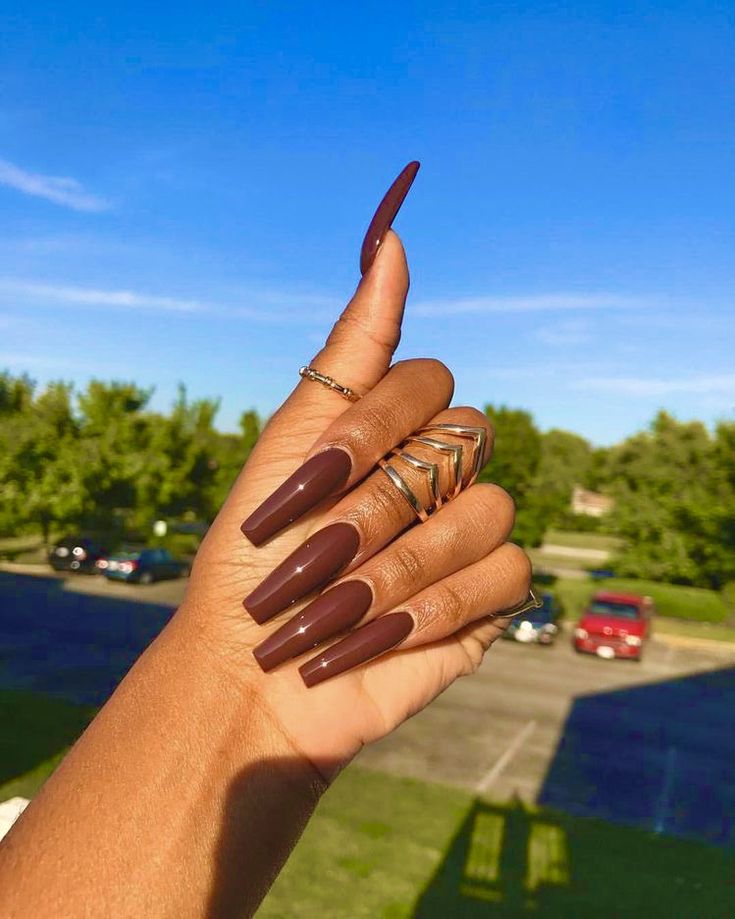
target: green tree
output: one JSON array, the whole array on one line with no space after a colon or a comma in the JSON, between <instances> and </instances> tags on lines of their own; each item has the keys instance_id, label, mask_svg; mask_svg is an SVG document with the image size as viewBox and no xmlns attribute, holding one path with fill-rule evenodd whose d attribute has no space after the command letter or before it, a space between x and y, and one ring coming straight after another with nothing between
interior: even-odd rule
<instances>
[{"instance_id":1,"label":"green tree","mask_svg":"<svg viewBox=\"0 0 735 919\"><path fill-rule=\"evenodd\" d=\"M659 412L648 432L635 435L610 450L605 474L616 503L610 522L611 529L626 539L627 547L616 562L616 570L623 575L717 588L735 576L735 489L732 478L733 434L730 425L721 425L713 438L701 422L680 423L665 412Z\"/></svg>"},{"instance_id":2,"label":"green tree","mask_svg":"<svg viewBox=\"0 0 735 919\"><path fill-rule=\"evenodd\" d=\"M488 405L484 411L495 429L495 440L492 458L480 474L479 481L494 482L507 490L517 504L516 524L513 533L513 538L522 545L533 546L541 544L546 526L546 516L543 502L534 486L541 459L542 437L535 425L532 416L524 410Z\"/></svg>"},{"instance_id":3,"label":"green tree","mask_svg":"<svg viewBox=\"0 0 735 919\"><path fill-rule=\"evenodd\" d=\"M590 474L593 456L593 449L587 440L575 434L561 429L552 429L542 435L540 460L533 484L536 500L544 507L549 523L558 525L569 521L571 516L570 507L572 492L575 485L586 485Z\"/></svg>"}]
</instances>

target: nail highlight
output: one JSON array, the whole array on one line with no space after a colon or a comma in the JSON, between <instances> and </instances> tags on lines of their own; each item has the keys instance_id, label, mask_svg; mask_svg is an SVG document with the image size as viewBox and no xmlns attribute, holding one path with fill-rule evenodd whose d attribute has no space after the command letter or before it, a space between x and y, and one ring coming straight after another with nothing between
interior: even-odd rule
<instances>
[{"instance_id":1,"label":"nail highlight","mask_svg":"<svg viewBox=\"0 0 735 919\"><path fill-rule=\"evenodd\" d=\"M303 464L260 505L244 522L240 528L253 545L259 546L293 521L301 517L324 499L338 490L348 479L352 465L350 454L339 448L329 448L313 456Z\"/></svg>"},{"instance_id":2,"label":"nail highlight","mask_svg":"<svg viewBox=\"0 0 735 919\"><path fill-rule=\"evenodd\" d=\"M419 161L412 161L403 170L389 188L378 207L372 219L362 243L360 259L360 270L363 275L368 271L372 264L387 232L390 228L415 178L420 166Z\"/></svg>"},{"instance_id":3,"label":"nail highlight","mask_svg":"<svg viewBox=\"0 0 735 919\"><path fill-rule=\"evenodd\" d=\"M311 687L366 662L395 647L409 635L414 625L412 616L406 612L397 612L380 617L353 632L345 638L301 666L299 671L307 687Z\"/></svg>"},{"instance_id":4,"label":"nail highlight","mask_svg":"<svg viewBox=\"0 0 735 919\"><path fill-rule=\"evenodd\" d=\"M356 624L366 613L373 601L372 589L363 580L342 582L321 595L254 649L253 654L261 668L267 672L287 660L294 658Z\"/></svg>"},{"instance_id":5,"label":"nail highlight","mask_svg":"<svg viewBox=\"0 0 735 919\"><path fill-rule=\"evenodd\" d=\"M359 533L352 524L341 522L325 527L314 534L273 570L243 602L245 608L255 621L262 624L286 608L293 602L322 586L346 566L355 556L359 547Z\"/></svg>"}]
</instances>

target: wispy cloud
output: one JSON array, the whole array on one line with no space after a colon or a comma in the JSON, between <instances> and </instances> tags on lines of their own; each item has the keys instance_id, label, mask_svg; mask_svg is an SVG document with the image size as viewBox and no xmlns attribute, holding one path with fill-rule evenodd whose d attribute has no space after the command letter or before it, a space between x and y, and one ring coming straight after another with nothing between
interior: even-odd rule
<instances>
[{"instance_id":1,"label":"wispy cloud","mask_svg":"<svg viewBox=\"0 0 735 919\"><path fill-rule=\"evenodd\" d=\"M0 159L0 184L29 195L42 198L64 207L83 212L99 212L111 209L111 203L105 199L86 191L79 181L70 177L49 176L25 170L4 159Z\"/></svg>"},{"instance_id":2,"label":"wispy cloud","mask_svg":"<svg viewBox=\"0 0 735 919\"><path fill-rule=\"evenodd\" d=\"M336 316L336 299L325 295L261 289L249 293L241 291L235 302L223 303L176 296L162 295L126 289L112 289L43 282L0 277L0 301L21 302L30 306L61 304L72 307L164 312L185 315L204 315L269 322L297 321L311 323L324 320L325 316Z\"/></svg>"},{"instance_id":3,"label":"wispy cloud","mask_svg":"<svg viewBox=\"0 0 735 919\"><path fill-rule=\"evenodd\" d=\"M574 381L574 387L580 389L590 389L631 396L666 396L677 393L696 394L731 394L735 401L735 372L711 375L700 375L663 379L636 377L594 376L585 377Z\"/></svg>"},{"instance_id":4,"label":"wispy cloud","mask_svg":"<svg viewBox=\"0 0 735 919\"><path fill-rule=\"evenodd\" d=\"M209 305L200 301L153 295L127 290L114 290L42 283L9 279L0 279L0 292L6 292L24 299L84 306L103 306L130 309L150 309L180 312L199 312L209 310Z\"/></svg>"},{"instance_id":5,"label":"wispy cloud","mask_svg":"<svg viewBox=\"0 0 735 919\"><path fill-rule=\"evenodd\" d=\"M580 320L564 320L555 325L551 325L540 328L535 333L538 340L549 346L563 346L589 343L593 338L588 323Z\"/></svg>"},{"instance_id":6,"label":"wispy cloud","mask_svg":"<svg viewBox=\"0 0 735 919\"><path fill-rule=\"evenodd\" d=\"M449 315L473 313L511 313L544 312L575 310L633 309L641 306L648 301L642 298L615 294L601 293L584 294L572 293L551 293L525 296L485 296L450 299L428 300L413 305L412 312L422 317L443 317Z\"/></svg>"}]
</instances>

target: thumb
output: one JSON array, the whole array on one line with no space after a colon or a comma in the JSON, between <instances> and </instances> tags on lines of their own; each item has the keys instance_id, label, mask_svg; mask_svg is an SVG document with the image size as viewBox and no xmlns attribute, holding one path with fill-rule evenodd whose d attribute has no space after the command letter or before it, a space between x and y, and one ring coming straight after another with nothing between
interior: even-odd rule
<instances>
[{"instance_id":1,"label":"thumb","mask_svg":"<svg viewBox=\"0 0 735 919\"><path fill-rule=\"evenodd\" d=\"M409 283L409 272L404 248L398 236L389 229L372 265L361 281L353 297L335 324L324 347L313 359L311 366L363 395L377 384L387 372L394 352L400 340L401 326Z\"/></svg>"},{"instance_id":2,"label":"thumb","mask_svg":"<svg viewBox=\"0 0 735 919\"><path fill-rule=\"evenodd\" d=\"M409 285L409 275L404 249L399 239L390 228L418 172L419 162L413 161L406 166L394 181L379 204L363 240L360 256L360 266L363 277L354 296L336 323L324 347L311 363L320 372L336 379L361 395L376 385L386 372L399 341L402 317Z\"/></svg>"}]
</instances>

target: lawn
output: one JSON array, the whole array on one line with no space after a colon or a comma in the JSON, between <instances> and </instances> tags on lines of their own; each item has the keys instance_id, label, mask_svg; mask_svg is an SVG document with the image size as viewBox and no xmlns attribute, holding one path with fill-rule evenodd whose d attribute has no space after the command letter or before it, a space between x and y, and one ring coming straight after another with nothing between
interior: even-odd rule
<instances>
[{"instance_id":1,"label":"lawn","mask_svg":"<svg viewBox=\"0 0 735 919\"><path fill-rule=\"evenodd\" d=\"M82 732L93 716L92 709L31 693L0 691L0 801L16 796L30 797L51 772L69 747Z\"/></svg>"},{"instance_id":2,"label":"lawn","mask_svg":"<svg viewBox=\"0 0 735 919\"><path fill-rule=\"evenodd\" d=\"M493 804L459 789L381 774L354 767L347 769L323 799L308 829L257 915L262 919L362 919L413 917L440 919L538 913L551 917L640 915L721 916L732 914L735 897L733 855L701 845L513 803ZM0 800L17 794L31 796L90 718L92 711L30 694L0 692L1 747Z\"/></svg>"},{"instance_id":3,"label":"lawn","mask_svg":"<svg viewBox=\"0 0 735 919\"><path fill-rule=\"evenodd\" d=\"M46 562L46 552L41 535L30 534L13 537L0 538L0 560L29 563Z\"/></svg>"},{"instance_id":4,"label":"lawn","mask_svg":"<svg viewBox=\"0 0 735 919\"><path fill-rule=\"evenodd\" d=\"M595 582L590 579L559 578L554 585L566 609L569 618L578 618L586 602L593 592L600 590L618 591L649 595L654 599L659 616L704 623L723 624L728 618L728 610L722 598L717 592L705 589L640 580L615 578Z\"/></svg>"},{"instance_id":5,"label":"lawn","mask_svg":"<svg viewBox=\"0 0 735 919\"><path fill-rule=\"evenodd\" d=\"M591 532L583 532L559 530L551 528L546 531L544 538L544 542L550 545L564 546L570 548L593 549L614 552L622 546L623 540L615 536Z\"/></svg>"},{"instance_id":6,"label":"lawn","mask_svg":"<svg viewBox=\"0 0 735 919\"><path fill-rule=\"evenodd\" d=\"M259 919L312 919L359 919L363 917L445 919L538 913L545 916L716 916L729 914L735 902L732 855L700 845L512 803L498 806L458 790L351 768L329 792L260 911Z\"/></svg>"}]
</instances>

